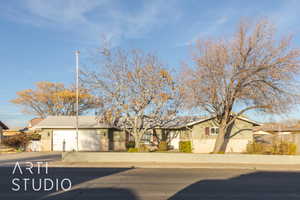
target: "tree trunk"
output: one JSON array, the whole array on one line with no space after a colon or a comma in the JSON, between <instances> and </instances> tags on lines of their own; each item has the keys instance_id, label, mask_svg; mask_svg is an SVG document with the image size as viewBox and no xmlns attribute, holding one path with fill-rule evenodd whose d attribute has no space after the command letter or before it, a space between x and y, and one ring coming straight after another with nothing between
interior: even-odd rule
<instances>
[{"instance_id":1,"label":"tree trunk","mask_svg":"<svg viewBox=\"0 0 300 200\"><path fill-rule=\"evenodd\" d=\"M134 130L134 136L135 144L135 148L139 148L140 146L140 141L139 132L136 130Z\"/></svg>"},{"instance_id":2,"label":"tree trunk","mask_svg":"<svg viewBox=\"0 0 300 200\"><path fill-rule=\"evenodd\" d=\"M219 133L215 142L215 144L213 152L214 154L219 153L225 153L226 149L226 147L224 147L225 140L226 130L225 126L223 125L222 124L219 128Z\"/></svg>"}]
</instances>

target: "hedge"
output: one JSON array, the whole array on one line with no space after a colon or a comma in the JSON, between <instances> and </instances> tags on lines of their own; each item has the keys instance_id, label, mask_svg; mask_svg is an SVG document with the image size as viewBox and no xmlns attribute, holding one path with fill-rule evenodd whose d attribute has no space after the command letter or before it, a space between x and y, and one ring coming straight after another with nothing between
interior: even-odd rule
<instances>
[{"instance_id":1,"label":"hedge","mask_svg":"<svg viewBox=\"0 0 300 200\"><path fill-rule=\"evenodd\" d=\"M265 144L254 142L250 142L247 146L247 153L252 154L260 154L285 155L295 155L297 152L297 148L296 144L288 142L281 141L273 144Z\"/></svg>"},{"instance_id":2,"label":"hedge","mask_svg":"<svg viewBox=\"0 0 300 200\"><path fill-rule=\"evenodd\" d=\"M166 141L162 141L159 143L158 150L161 151L167 151L168 149L168 145Z\"/></svg>"},{"instance_id":3,"label":"hedge","mask_svg":"<svg viewBox=\"0 0 300 200\"><path fill-rule=\"evenodd\" d=\"M191 141L180 141L179 144L179 151L182 152L186 153L190 153L192 152L192 148Z\"/></svg>"}]
</instances>

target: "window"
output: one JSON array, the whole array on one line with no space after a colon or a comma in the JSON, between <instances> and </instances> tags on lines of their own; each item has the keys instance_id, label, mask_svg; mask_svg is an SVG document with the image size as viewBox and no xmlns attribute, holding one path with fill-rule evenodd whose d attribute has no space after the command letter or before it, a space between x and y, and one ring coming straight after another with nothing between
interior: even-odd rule
<instances>
[{"instance_id":1,"label":"window","mask_svg":"<svg viewBox=\"0 0 300 200\"><path fill-rule=\"evenodd\" d=\"M218 135L219 133L219 128L217 127L211 127L210 130L210 135Z\"/></svg>"},{"instance_id":2,"label":"window","mask_svg":"<svg viewBox=\"0 0 300 200\"><path fill-rule=\"evenodd\" d=\"M205 127L205 134L206 136L213 135L218 135L219 133L219 128L217 127Z\"/></svg>"}]
</instances>

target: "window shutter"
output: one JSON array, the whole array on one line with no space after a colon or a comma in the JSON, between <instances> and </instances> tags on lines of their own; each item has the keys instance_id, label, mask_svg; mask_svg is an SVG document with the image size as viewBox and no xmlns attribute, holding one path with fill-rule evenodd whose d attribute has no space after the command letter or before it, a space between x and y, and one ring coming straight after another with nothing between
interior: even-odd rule
<instances>
[{"instance_id":1,"label":"window shutter","mask_svg":"<svg viewBox=\"0 0 300 200\"><path fill-rule=\"evenodd\" d=\"M209 127L205 127L205 135L208 136L209 136L210 132L210 131Z\"/></svg>"}]
</instances>

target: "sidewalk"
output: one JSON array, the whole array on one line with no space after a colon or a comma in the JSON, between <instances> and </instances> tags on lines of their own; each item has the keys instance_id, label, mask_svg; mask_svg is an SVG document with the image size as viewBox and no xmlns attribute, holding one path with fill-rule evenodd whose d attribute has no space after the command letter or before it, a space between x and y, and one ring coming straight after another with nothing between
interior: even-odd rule
<instances>
[{"instance_id":1,"label":"sidewalk","mask_svg":"<svg viewBox=\"0 0 300 200\"><path fill-rule=\"evenodd\" d=\"M291 165L265 164L231 164L209 163L166 163L144 162L137 162L133 163L125 162L105 162L101 163L97 162L87 162L89 163L81 162L66 162L58 161L56 162L50 162L48 166L51 167L64 167L93 168L182 168L191 169L195 168L199 169L203 168L204 169L247 169L253 170L276 171L300 171L300 165Z\"/></svg>"}]
</instances>

